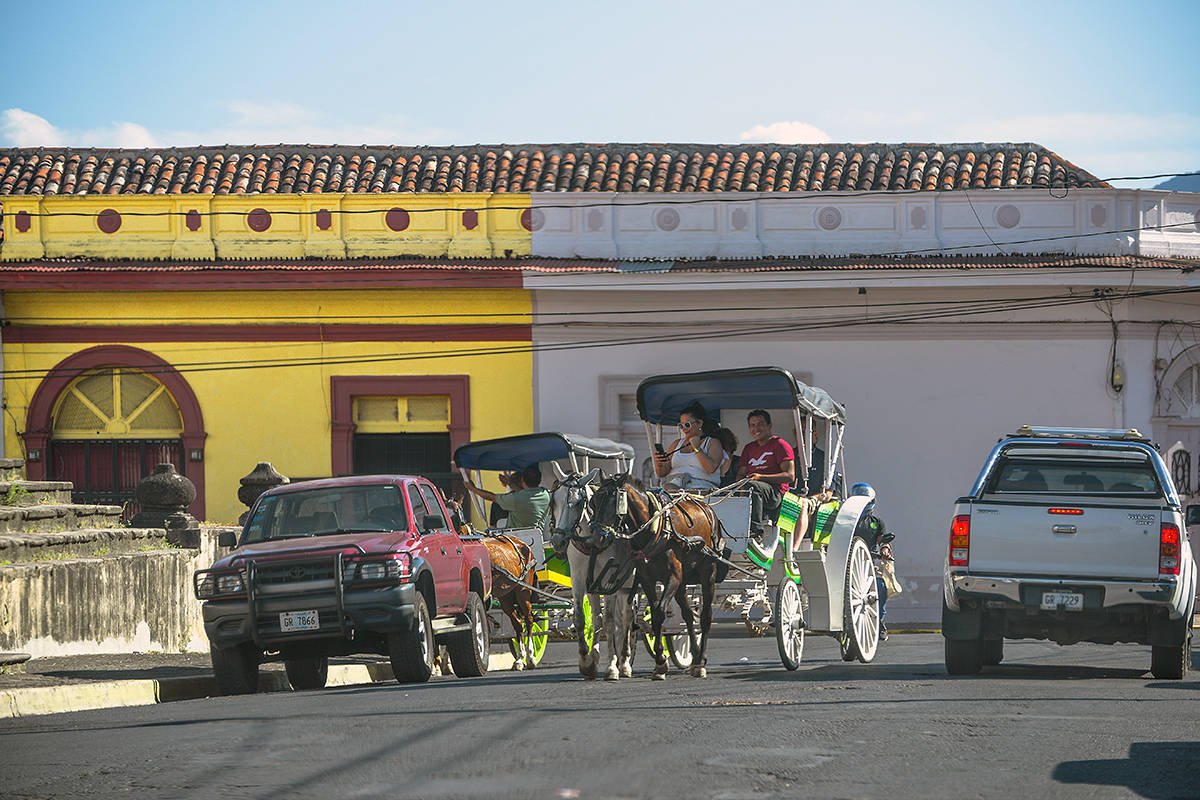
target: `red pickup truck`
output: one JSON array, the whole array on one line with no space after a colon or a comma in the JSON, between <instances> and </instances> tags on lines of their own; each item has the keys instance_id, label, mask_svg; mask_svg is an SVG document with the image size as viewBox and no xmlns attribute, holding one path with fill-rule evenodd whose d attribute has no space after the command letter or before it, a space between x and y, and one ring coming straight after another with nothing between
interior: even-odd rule
<instances>
[{"instance_id":1,"label":"red pickup truck","mask_svg":"<svg viewBox=\"0 0 1200 800\"><path fill-rule=\"evenodd\" d=\"M260 663L282 658L293 689L311 689L325 686L329 656L372 652L389 656L398 682L424 682L432 675L438 644L445 644L456 676L480 676L487 672L489 642L486 610L491 591L491 563L485 546L459 538L439 489L422 477L377 475L327 479L280 486L265 493L253 505L240 538L228 531L219 544L236 549L193 577L196 596L203 601L203 617L218 686L225 695L256 692Z\"/></svg>"}]
</instances>

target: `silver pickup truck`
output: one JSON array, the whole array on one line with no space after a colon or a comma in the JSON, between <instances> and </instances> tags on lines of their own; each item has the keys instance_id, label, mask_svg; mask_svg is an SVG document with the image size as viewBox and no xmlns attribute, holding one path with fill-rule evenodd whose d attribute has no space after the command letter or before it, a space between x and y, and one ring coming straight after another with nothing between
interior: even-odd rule
<instances>
[{"instance_id":1,"label":"silver pickup truck","mask_svg":"<svg viewBox=\"0 0 1200 800\"><path fill-rule=\"evenodd\" d=\"M943 628L946 670L951 674L973 674L1002 660L1004 639L1048 639L1063 645L1081 642L1149 644L1152 648L1151 671L1159 679L1181 679L1189 668L1197 573L1187 534L1184 513L1169 473L1156 447L1135 430L1023 428L995 445L968 496L957 499L944 572Z\"/></svg>"}]
</instances>

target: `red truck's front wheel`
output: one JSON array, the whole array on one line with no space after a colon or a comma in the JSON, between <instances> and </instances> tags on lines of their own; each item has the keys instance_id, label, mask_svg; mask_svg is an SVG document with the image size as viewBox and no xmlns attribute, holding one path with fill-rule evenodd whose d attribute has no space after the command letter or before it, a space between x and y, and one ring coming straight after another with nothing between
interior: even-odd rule
<instances>
[{"instance_id":1,"label":"red truck's front wheel","mask_svg":"<svg viewBox=\"0 0 1200 800\"><path fill-rule=\"evenodd\" d=\"M414 603L415 623L411 630L389 634L388 642L389 655L395 678L400 683L427 682L432 673L435 653L435 643L432 623L427 605L423 595L417 592Z\"/></svg>"}]
</instances>

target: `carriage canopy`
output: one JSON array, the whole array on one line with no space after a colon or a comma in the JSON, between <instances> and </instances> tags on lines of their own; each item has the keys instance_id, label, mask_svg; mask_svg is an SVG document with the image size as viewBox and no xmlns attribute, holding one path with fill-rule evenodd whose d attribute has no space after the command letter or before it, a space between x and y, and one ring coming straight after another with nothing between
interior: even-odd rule
<instances>
[{"instance_id":1,"label":"carriage canopy","mask_svg":"<svg viewBox=\"0 0 1200 800\"><path fill-rule=\"evenodd\" d=\"M722 408L746 409L763 408L795 408L814 417L845 424L846 418L844 407L823 390L800 382L786 369L770 366L653 376L642 381L637 390L637 404L640 418L650 423L671 424L676 422L681 411L693 401L699 401L712 416L719 418Z\"/></svg>"},{"instance_id":2,"label":"carriage canopy","mask_svg":"<svg viewBox=\"0 0 1200 800\"><path fill-rule=\"evenodd\" d=\"M635 452L631 446L606 439L554 432L545 432L471 442L458 448L454 455L455 464L462 469L507 471L521 469L534 464L568 458L573 453L579 456L603 459L623 458L632 461Z\"/></svg>"}]
</instances>

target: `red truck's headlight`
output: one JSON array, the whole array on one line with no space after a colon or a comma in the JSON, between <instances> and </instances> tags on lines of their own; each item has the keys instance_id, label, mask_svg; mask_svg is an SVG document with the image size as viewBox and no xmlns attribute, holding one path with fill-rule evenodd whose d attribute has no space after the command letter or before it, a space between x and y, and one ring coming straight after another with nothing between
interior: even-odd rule
<instances>
[{"instance_id":1,"label":"red truck's headlight","mask_svg":"<svg viewBox=\"0 0 1200 800\"><path fill-rule=\"evenodd\" d=\"M222 597L230 597L245 594L245 579L242 570L233 570L204 570L196 572L194 576L194 589L196 597L201 600Z\"/></svg>"},{"instance_id":2,"label":"red truck's headlight","mask_svg":"<svg viewBox=\"0 0 1200 800\"><path fill-rule=\"evenodd\" d=\"M378 583L401 582L408 578L411 573L411 562L408 553L397 553L384 556L354 558L345 560L343 564L343 583Z\"/></svg>"}]
</instances>

